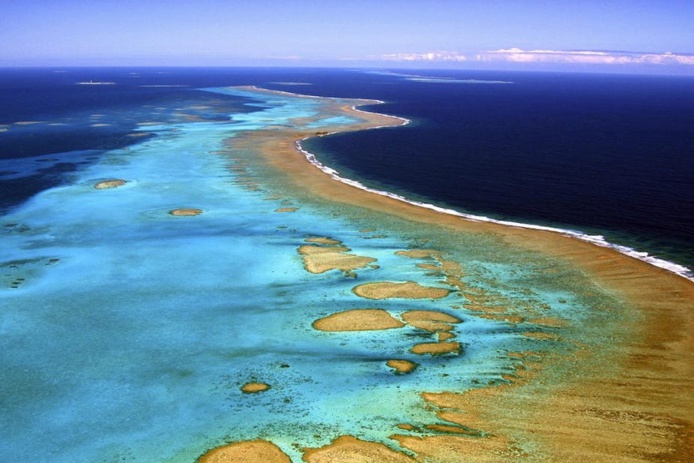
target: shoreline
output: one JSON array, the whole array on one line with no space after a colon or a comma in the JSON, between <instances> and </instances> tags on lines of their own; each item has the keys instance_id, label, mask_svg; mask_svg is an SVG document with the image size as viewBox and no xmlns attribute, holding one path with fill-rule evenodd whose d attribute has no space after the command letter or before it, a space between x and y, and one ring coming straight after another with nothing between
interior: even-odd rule
<instances>
[{"instance_id":1,"label":"shoreline","mask_svg":"<svg viewBox=\"0 0 694 463\"><path fill-rule=\"evenodd\" d=\"M494 461L502 455L499 445L509 451L516 441L529 432L553 457L568 461L585 461L586 454L597 459L625 458L647 448L670 461L685 461L694 456L694 408L686 398L694 396L694 386L690 385L694 355L694 318L690 312L694 297L694 282L684 276L608 247L543 227L524 227L520 224L475 219L424 206L397 196L369 189L356 182L339 178L336 171L311 160L316 157L301 148L301 141L326 134L313 130L293 128L281 131L247 133L242 143L251 143L266 163L282 173L300 190L333 203L343 203L425 225L438 226L460 233L492 234L508 245L554 257L579 269L603 290L628 303L643 321L628 328L627 336L609 349L614 356L606 361L593 360L583 366L598 362L596 370L586 370L586 376L574 382L555 380L551 388L541 388L532 380L520 380L507 388L482 388L478 394L451 392L447 396L430 394L422 397L436 407L459 410L445 420L463 425L471 422L506 438L501 444L495 439L471 442L469 438L445 436L425 437L393 436L406 448L439 461L453 461L464 456L481 461ZM324 99L343 102L330 108L335 114L356 116L361 122L331 129L328 134L402 125L403 119L356 109L358 105L371 104L375 100ZM567 364L572 359L552 358L547 363ZM275 93L271 90L253 88L254 92ZM485 397L471 405L470 397ZM545 401L559 405L547 408ZM304 95L280 92L300 98ZM452 454L445 448L457 448Z\"/></svg>"}]
</instances>

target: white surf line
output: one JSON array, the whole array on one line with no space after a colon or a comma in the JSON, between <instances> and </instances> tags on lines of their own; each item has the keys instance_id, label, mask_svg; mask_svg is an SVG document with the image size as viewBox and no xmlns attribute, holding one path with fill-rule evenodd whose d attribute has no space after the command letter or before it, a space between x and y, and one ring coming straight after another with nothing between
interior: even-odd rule
<instances>
[{"instance_id":1,"label":"white surf line","mask_svg":"<svg viewBox=\"0 0 694 463\"><path fill-rule=\"evenodd\" d=\"M319 162L314 154L305 150L301 144L304 140L318 136L327 136L338 132L329 132L324 134L308 136L296 141L296 147L306 158L310 163L336 180L371 193L391 198L408 204L427 209L440 213L458 217L468 220L479 222L489 222L512 227L552 232L591 243L598 246L615 250L625 255L645 262L656 267L667 270L689 280L694 282L694 273L688 268L679 264L659 258L626 246L610 243L601 235L591 235L578 231L511 221L493 219L488 217L464 213L454 210L411 200L403 196L389 192L378 190L368 187L357 181L340 176L338 171ZM402 125L409 123L408 119L400 118L404 121ZM375 129L381 127L373 127L369 129Z\"/></svg>"}]
</instances>

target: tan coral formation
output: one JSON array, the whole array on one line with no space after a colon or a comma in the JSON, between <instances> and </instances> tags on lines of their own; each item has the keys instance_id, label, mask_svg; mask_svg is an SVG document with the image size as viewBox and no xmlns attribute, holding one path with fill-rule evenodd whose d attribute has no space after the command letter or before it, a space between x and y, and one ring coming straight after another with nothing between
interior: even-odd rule
<instances>
[{"instance_id":1,"label":"tan coral formation","mask_svg":"<svg viewBox=\"0 0 694 463\"><path fill-rule=\"evenodd\" d=\"M110 189L119 187L126 184L127 183L125 180L121 179L109 179L111 180L102 181L95 184L94 187L96 189Z\"/></svg>"},{"instance_id":2,"label":"tan coral formation","mask_svg":"<svg viewBox=\"0 0 694 463\"><path fill-rule=\"evenodd\" d=\"M333 246L341 245L343 243L340 241L332 238L326 237L319 237L315 236L313 237L309 237L304 240L305 241L311 243L315 243L324 245Z\"/></svg>"},{"instance_id":3,"label":"tan coral formation","mask_svg":"<svg viewBox=\"0 0 694 463\"><path fill-rule=\"evenodd\" d=\"M341 436L330 444L324 447L316 449L308 449L304 454L303 458L306 463L391 463L411 463L415 461L412 458L402 453L393 450L382 444L373 442L364 441L351 436Z\"/></svg>"},{"instance_id":4,"label":"tan coral formation","mask_svg":"<svg viewBox=\"0 0 694 463\"><path fill-rule=\"evenodd\" d=\"M322 331L355 331L382 330L402 327L404 324L382 309L355 309L342 312L335 313L315 321L312 326L316 329Z\"/></svg>"},{"instance_id":5,"label":"tan coral formation","mask_svg":"<svg viewBox=\"0 0 694 463\"><path fill-rule=\"evenodd\" d=\"M371 257L358 255L349 253L351 249L343 245L340 241L325 237L312 237L304 240L312 244L301 245L298 249L299 254L302 255L305 269L312 273L318 274L333 270L340 270L346 273L365 267L377 260Z\"/></svg>"},{"instance_id":6,"label":"tan coral formation","mask_svg":"<svg viewBox=\"0 0 694 463\"><path fill-rule=\"evenodd\" d=\"M373 299L406 298L404 299L439 299L447 296L451 291L444 288L425 286L419 284L413 281L401 282L393 282L385 281L383 282L375 282L359 285L353 288L353 292L357 295L364 298Z\"/></svg>"},{"instance_id":7,"label":"tan coral formation","mask_svg":"<svg viewBox=\"0 0 694 463\"><path fill-rule=\"evenodd\" d=\"M263 392L270 389L270 385L265 383L257 382L250 382L241 387L242 392L247 393L254 393Z\"/></svg>"},{"instance_id":8,"label":"tan coral formation","mask_svg":"<svg viewBox=\"0 0 694 463\"><path fill-rule=\"evenodd\" d=\"M465 284L462 279L465 275L461 264L454 261L445 259L442 252L434 249L412 249L408 250L402 250L395 253L397 255L414 259L426 259L435 263L421 263L417 265L421 268L439 272L444 276L443 282L460 290L465 289Z\"/></svg>"},{"instance_id":9,"label":"tan coral formation","mask_svg":"<svg viewBox=\"0 0 694 463\"><path fill-rule=\"evenodd\" d=\"M417 344L410 349L411 352L420 355L428 354L429 355L441 355L454 353L456 354L461 351L461 344L457 342L434 342L430 343L423 343Z\"/></svg>"},{"instance_id":10,"label":"tan coral formation","mask_svg":"<svg viewBox=\"0 0 694 463\"><path fill-rule=\"evenodd\" d=\"M194 216L202 214L203 211L201 209L193 208L178 208L180 209L176 209L169 211L170 216L171 215L178 216Z\"/></svg>"},{"instance_id":11,"label":"tan coral formation","mask_svg":"<svg viewBox=\"0 0 694 463\"><path fill-rule=\"evenodd\" d=\"M462 321L458 318L442 312L425 310L413 310L403 313L401 316L406 323L416 328L431 332L447 331L451 331L453 328L452 324L456 324Z\"/></svg>"},{"instance_id":12,"label":"tan coral formation","mask_svg":"<svg viewBox=\"0 0 694 463\"><path fill-rule=\"evenodd\" d=\"M446 341L455 337L455 334L448 332L439 331L436 334L437 341L440 342Z\"/></svg>"},{"instance_id":13,"label":"tan coral formation","mask_svg":"<svg viewBox=\"0 0 694 463\"><path fill-rule=\"evenodd\" d=\"M246 463L291 463L291 459L278 447L274 444L270 442L262 440L257 440L253 441L246 441L234 443L213 449L204 454L198 459L198 463L237 463L241 462Z\"/></svg>"},{"instance_id":14,"label":"tan coral formation","mask_svg":"<svg viewBox=\"0 0 694 463\"><path fill-rule=\"evenodd\" d=\"M417 363L406 360L400 359L391 359L386 362L386 366L393 369L396 373L401 374L408 374L415 370L418 365Z\"/></svg>"}]
</instances>

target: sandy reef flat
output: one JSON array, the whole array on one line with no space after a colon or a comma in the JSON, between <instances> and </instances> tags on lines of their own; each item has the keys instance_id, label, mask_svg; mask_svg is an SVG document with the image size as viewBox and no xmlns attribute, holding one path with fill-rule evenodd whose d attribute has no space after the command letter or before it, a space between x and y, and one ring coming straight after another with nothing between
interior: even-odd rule
<instances>
[{"instance_id":1,"label":"sandy reef flat","mask_svg":"<svg viewBox=\"0 0 694 463\"><path fill-rule=\"evenodd\" d=\"M394 369L397 373L402 374L407 374L412 372L417 367L417 363L406 360L396 359L391 359L386 362L387 366Z\"/></svg>"},{"instance_id":2,"label":"sandy reef flat","mask_svg":"<svg viewBox=\"0 0 694 463\"><path fill-rule=\"evenodd\" d=\"M112 180L107 180L99 182L93 186L95 187L93 188L100 189L110 189L119 187L128 183L124 180L120 179L110 179Z\"/></svg>"},{"instance_id":3,"label":"sandy reef flat","mask_svg":"<svg viewBox=\"0 0 694 463\"><path fill-rule=\"evenodd\" d=\"M454 297L453 291L464 292L464 299L451 307L463 307L483 318L499 320L512 325L529 324L538 328L525 331L528 339L558 341L576 347L570 351L552 350L507 352L508 358L515 362L515 370L504 376L506 382L466 391L421 392L422 399L433 408L442 423L429 425L435 435L411 435L394 428L392 437L406 452L397 451L380 443L359 440L359 436L344 436L319 449L306 449L303 458L306 462L421 461L431 462L492 461L694 461L694 391L693 282L615 251L556 233L467 220L429 210L339 182L307 161L295 142L309 137L325 135L304 127L306 121L298 121L294 128L251 132L234 141L236 148L253 146L265 162L308 194L338 204L365 209L430 227L462 234L487 235L512 248L555 258L576 268L631 311L634 320L602 350L581 342L582 334L571 330L566 319L544 316L541 310L507 305L487 288L466 286L462 263L446 259L444 252L434 249L412 249L401 251L401 256L419 261L419 267L440 275L447 287L426 286L414 281L379 281L355 284L352 291L359 297L375 300L398 298L413 301ZM381 310L339 312L316 321L314 328L329 331L401 329L404 323L437 337L431 342L418 343L411 348L415 354L449 354L462 349L451 330L461 320L451 315L414 310L398 319ZM299 250L307 272L352 271L373 262L352 254L341 241L322 237L309 240ZM331 116L346 115L360 122L323 129L331 133L403 124L401 119L353 109L370 101L336 102L326 98L324 111ZM402 373L412 371L413 364L389 360L389 366ZM274 92L252 88L247 90L269 95ZM417 429L416 425L404 424L399 430Z\"/></svg>"},{"instance_id":4,"label":"sandy reef flat","mask_svg":"<svg viewBox=\"0 0 694 463\"><path fill-rule=\"evenodd\" d=\"M287 455L283 453L279 447L267 441L257 440L259 441L242 442L232 444L212 450L199 458L199 463L232 463L236 462L261 463L273 462L282 463L291 463L291 459Z\"/></svg>"},{"instance_id":5,"label":"sandy reef flat","mask_svg":"<svg viewBox=\"0 0 694 463\"><path fill-rule=\"evenodd\" d=\"M336 269L348 273L364 267L377 260L368 256L361 256L350 253L351 249L342 245L342 243L336 240L324 237L314 237L312 238L307 238L307 242L316 244L311 244L303 245L298 248L298 252L302 255L306 270L315 274L322 273Z\"/></svg>"},{"instance_id":6,"label":"sandy reef flat","mask_svg":"<svg viewBox=\"0 0 694 463\"><path fill-rule=\"evenodd\" d=\"M203 210L196 208L178 208L180 209L176 209L169 211L169 215L170 214L174 216L194 216L202 214Z\"/></svg>"},{"instance_id":7,"label":"sandy reef flat","mask_svg":"<svg viewBox=\"0 0 694 463\"><path fill-rule=\"evenodd\" d=\"M358 309L345 312L335 313L327 317L315 321L313 327L318 330L325 331L353 331L376 330L382 330L402 327L404 324L382 309Z\"/></svg>"},{"instance_id":8,"label":"sandy reef flat","mask_svg":"<svg viewBox=\"0 0 694 463\"><path fill-rule=\"evenodd\" d=\"M255 382L251 382L246 384L240 389L245 393L255 393L267 391L271 386L265 383Z\"/></svg>"},{"instance_id":9,"label":"sandy reef flat","mask_svg":"<svg viewBox=\"0 0 694 463\"><path fill-rule=\"evenodd\" d=\"M413 281L401 282L385 282L374 282L356 286L353 290L355 294L361 297L369 299L384 299L393 298L416 299L437 299L445 297L450 293L449 289L425 286Z\"/></svg>"}]
</instances>

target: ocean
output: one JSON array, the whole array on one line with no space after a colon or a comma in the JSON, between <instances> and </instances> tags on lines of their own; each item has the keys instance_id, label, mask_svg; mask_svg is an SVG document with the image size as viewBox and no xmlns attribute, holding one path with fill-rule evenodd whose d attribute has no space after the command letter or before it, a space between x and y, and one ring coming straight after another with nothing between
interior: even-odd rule
<instances>
[{"instance_id":1,"label":"ocean","mask_svg":"<svg viewBox=\"0 0 694 463\"><path fill-rule=\"evenodd\" d=\"M365 108L409 120L408 124L307 139L301 143L321 167L364 187L434 208L532 227L560 229L577 237L658 256L658 263L680 271L692 261L692 189L691 78L432 71L412 73L314 69L65 68L0 70L0 405L0 454L9 461L89 462L98 461L193 461L208 450L234 441L266 439L299 463L304 448L325 446L341 435L351 435L401 450L392 434L485 436L485 430L450 426L422 396L422 392L462 391L509 384L528 359L557 355L543 380L556 385L608 357L639 323L639 313L566 261L509 244L494 234L463 233L311 193L319 176L292 176L266 159L286 155L294 133L322 134L364 122L358 112L343 112L360 97L383 101ZM389 329L322 330L316 321L373 312L390 322ZM391 360L405 361L417 368L405 374L388 366ZM265 383L266 391L246 394L244 386ZM293 93L331 98L302 98ZM263 92L249 85L283 92Z\"/></svg>"},{"instance_id":2,"label":"ocean","mask_svg":"<svg viewBox=\"0 0 694 463\"><path fill-rule=\"evenodd\" d=\"M500 220L562 228L605 237L607 241L643 251L694 269L694 124L694 80L690 78L583 74L459 72L429 71L414 75L378 74L363 84L363 96L388 101L385 106L371 108L411 119L414 123L403 129L362 132L310 140L306 145L330 166L377 189L397 192L418 201Z\"/></svg>"},{"instance_id":3,"label":"ocean","mask_svg":"<svg viewBox=\"0 0 694 463\"><path fill-rule=\"evenodd\" d=\"M566 229L592 236L602 236L609 242L689 268L694 268L694 116L694 82L691 77L441 70L409 72L309 69L116 69L9 69L0 73L0 124L53 118L51 126L15 126L0 137L0 211L5 211L42 190L67 180L71 171L98 158L98 153L133 141L127 137L139 117L156 113L156 106L188 100L195 88L248 85L320 96L378 99L386 103L368 109L411 119L407 127L351 133L308 140L303 145L324 164L372 188L393 192L420 202L493 219ZM96 109L110 112L109 126L98 126L98 121L79 118ZM117 85L73 85L91 81L117 82Z\"/></svg>"}]
</instances>

